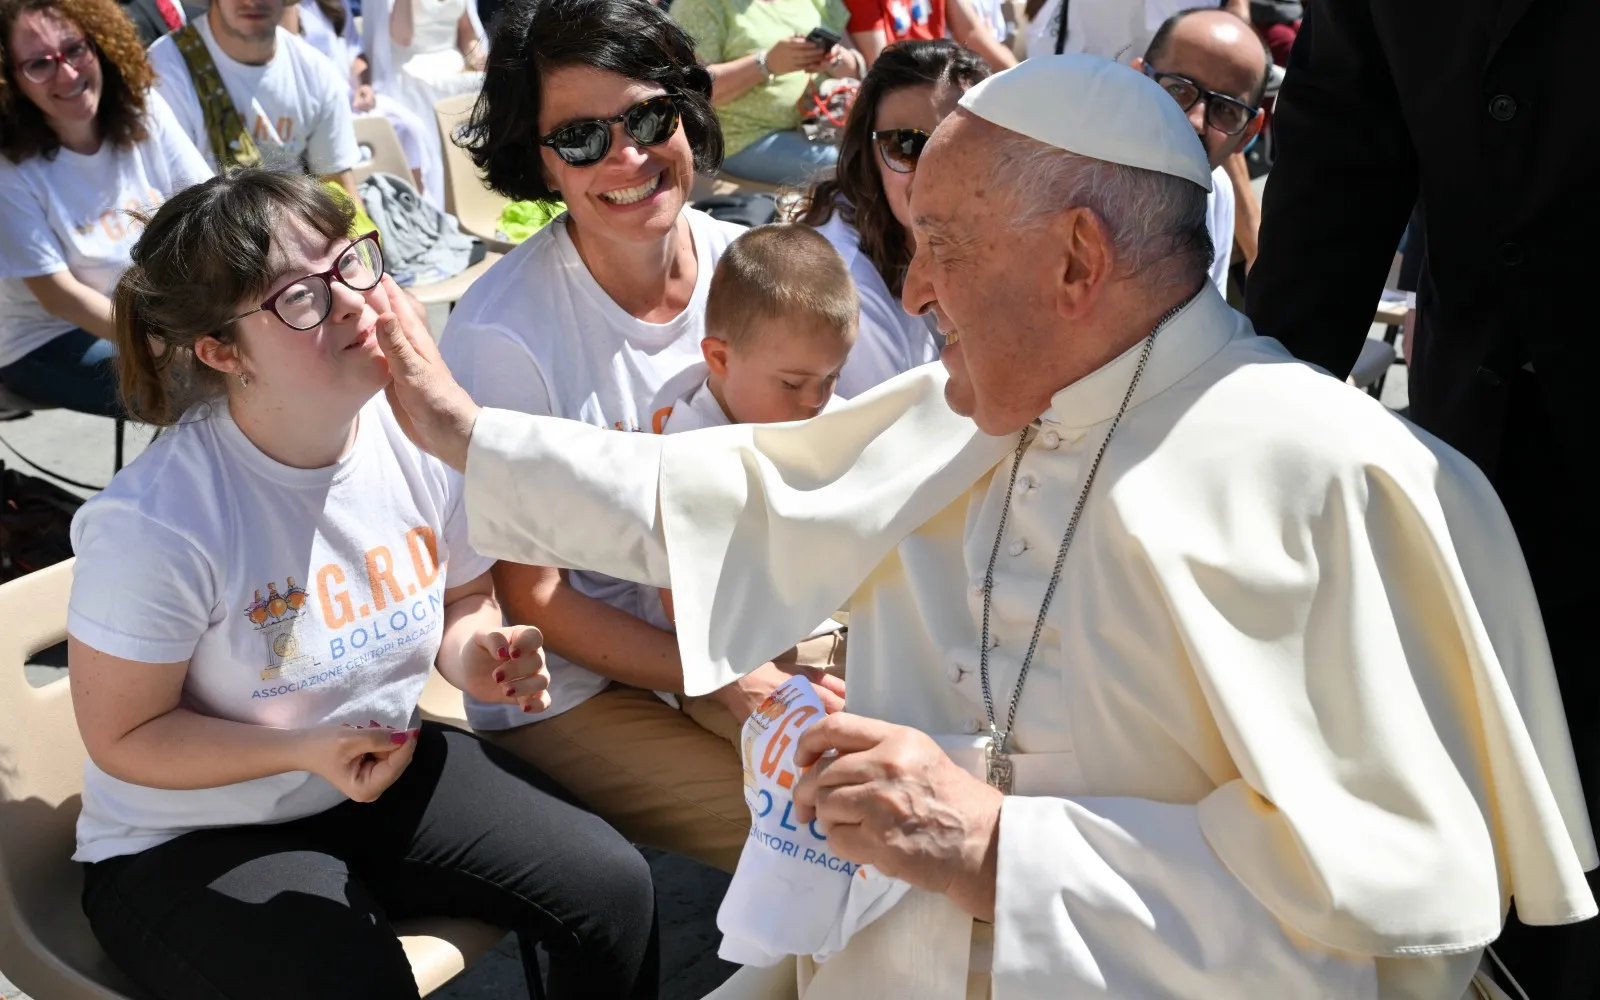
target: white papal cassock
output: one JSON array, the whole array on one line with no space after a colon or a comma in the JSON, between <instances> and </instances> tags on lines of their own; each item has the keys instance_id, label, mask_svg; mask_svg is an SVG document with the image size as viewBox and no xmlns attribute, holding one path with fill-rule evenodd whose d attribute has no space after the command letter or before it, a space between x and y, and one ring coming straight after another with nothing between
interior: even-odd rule
<instances>
[{"instance_id":1,"label":"white papal cassock","mask_svg":"<svg viewBox=\"0 0 1600 1000\"><path fill-rule=\"evenodd\" d=\"M1486 944L1498 935L1511 895L1527 923L1568 923L1596 912L1582 873L1596 858L1538 610L1514 534L1485 477L1459 454L1254 332L1209 286L1160 332L1135 398L1109 448L1069 555L1016 716L1016 786L1001 815L995 924L977 925L943 897L916 891L822 968L800 959L797 986L808 998L955 998L989 992L996 998L1460 998ZM474 429L467 475L473 545L527 564L582 567L673 589L688 692L710 691L789 647L840 607L849 611L849 711L923 729L980 776L983 700L977 674L982 592L1017 438L988 438L943 404L944 371L931 365L804 425L730 427L661 438L485 410ZM1023 454L995 577L992 670L1001 721L1073 504L1133 374L1138 348L1056 394Z\"/></svg>"}]
</instances>

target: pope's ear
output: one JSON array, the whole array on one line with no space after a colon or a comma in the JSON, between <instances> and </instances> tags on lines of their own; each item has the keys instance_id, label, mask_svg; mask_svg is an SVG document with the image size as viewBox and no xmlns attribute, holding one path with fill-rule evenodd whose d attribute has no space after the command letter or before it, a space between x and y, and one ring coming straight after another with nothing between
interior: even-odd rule
<instances>
[{"instance_id":1,"label":"pope's ear","mask_svg":"<svg viewBox=\"0 0 1600 1000\"><path fill-rule=\"evenodd\" d=\"M1062 212L1057 222L1055 245L1062 248L1062 258L1059 265L1056 304L1058 314L1065 319L1079 319L1091 308L1103 285L1110 279L1116 262L1110 231L1092 210L1081 206Z\"/></svg>"}]
</instances>

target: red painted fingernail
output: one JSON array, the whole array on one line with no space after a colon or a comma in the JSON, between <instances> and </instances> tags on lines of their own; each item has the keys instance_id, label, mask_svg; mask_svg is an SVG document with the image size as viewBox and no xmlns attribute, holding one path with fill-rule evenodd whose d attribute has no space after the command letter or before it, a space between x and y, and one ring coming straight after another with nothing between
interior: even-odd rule
<instances>
[{"instance_id":1,"label":"red painted fingernail","mask_svg":"<svg viewBox=\"0 0 1600 1000\"><path fill-rule=\"evenodd\" d=\"M511 651L511 658L519 658L522 654L520 648L513 647Z\"/></svg>"},{"instance_id":2,"label":"red painted fingernail","mask_svg":"<svg viewBox=\"0 0 1600 1000\"><path fill-rule=\"evenodd\" d=\"M510 653L508 647L502 645L498 650L498 656L503 659L509 658Z\"/></svg>"},{"instance_id":3,"label":"red painted fingernail","mask_svg":"<svg viewBox=\"0 0 1600 1000\"><path fill-rule=\"evenodd\" d=\"M522 707L522 711L525 713L531 713L535 710L532 705L524 704Z\"/></svg>"},{"instance_id":4,"label":"red painted fingernail","mask_svg":"<svg viewBox=\"0 0 1600 1000\"><path fill-rule=\"evenodd\" d=\"M373 728L390 728L385 726L377 721L369 719L369 726Z\"/></svg>"},{"instance_id":5,"label":"red painted fingernail","mask_svg":"<svg viewBox=\"0 0 1600 1000\"><path fill-rule=\"evenodd\" d=\"M504 690L504 694L509 697L514 697L516 693L514 689L508 686Z\"/></svg>"},{"instance_id":6,"label":"red painted fingernail","mask_svg":"<svg viewBox=\"0 0 1600 1000\"><path fill-rule=\"evenodd\" d=\"M391 743L398 745L403 745L409 738L409 733L397 731L390 733Z\"/></svg>"},{"instance_id":7,"label":"red painted fingernail","mask_svg":"<svg viewBox=\"0 0 1600 1000\"><path fill-rule=\"evenodd\" d=\"M408 735L414 739L420 737L420 727L408 730Z\"/></svg>"},{"instance_id":8,"label":"red painted fingernail","mask_svg":"<svg viewBox=\"0 0 1600 1000\"><path fill-rule=\"evenodd\" d=\"M493 674L493 679L498 683L503 683L505 680L505 673L503 669L497 669Z\"/></svg>"}]
</instances>

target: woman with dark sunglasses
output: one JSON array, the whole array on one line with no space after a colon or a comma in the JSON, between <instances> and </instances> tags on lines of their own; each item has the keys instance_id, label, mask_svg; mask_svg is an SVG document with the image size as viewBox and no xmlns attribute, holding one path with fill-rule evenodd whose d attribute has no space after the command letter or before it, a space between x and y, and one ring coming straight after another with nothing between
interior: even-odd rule
<instances>
[{"instance_id":1,"label":"woman with dark sunglasses","mask_svg":"<svg viewBox=\"0 0 1600 1000\"><path fill-rule=\"evenodd\" d=\"M564 199L568 211L498 262L457 305L440 340L440 350L462 385L483 405L575 420L621 431L659 432L674 401L705 379L701 348L706 298L717 261L741 230L686 206L695 173L714 173L722 159L723 138L710 102L711 79L682 28L645 0L517 0L498 15L482 94L463 141L493 188L517 200ZM683 691L676 637L647 623L635 584L585 572L503 562L495 570L498 593L511 621L539 626L550 649L551 707L538 716L468 698L467 719L477 731L535 764L637 842L685 854L731 872L749 835L739 756L732 746L653 693ZM787 676L770 664L717 696L741 722Z\"/></svg>"},{"instance_id":2,"label":"woman with dark sunglasses","mask_svg":"<svg viewBox=\"0 0 1600 1000\"><path fill-rule=\"evenodd\" d=\"M420 309L386 277L378 236L351 233L353 207L303 175L246 169L181 192L150 218L114 297L123 399L135 419L171 429L76 514L72 535L77 561L69 611L69 661L76 718L89 754L75 858L86 864L83 906L102 949L156 1000L418 998L419 991L399 938L413 917L471 918L520 934L525 949L541 941L549 954L549 994L559 997L655 997L658 969L653 890L648 866L627 841L532 766L460 730L419 719L418 702L431 670L479 697L532 713L547 704L539 631L504 624L485 558L470 549L460 477L410 444L381 392L390 375L375 336L380 323L420 323ZM517 661L515 687L494 681Z\"/></svg>"},{"instance_id":3,"label":"woman with dark sunglasses","mask_svg":"<svg viewBox=\"0 0 1600 1000\"><path fill-rule=\"evenodd\" d=\"M910 196L919 155L938 123L954 110L965 91L991 74L988 65L972 52L949 40L901 42L885 47L866 76L843 131L836 175L813 186L801 221L819 229L844 258L858 286L862 306L858 338L835 389L841 397L851 398L898 374L939 358L937 332L925 318L907 315L900 303L901 288L914 250L910 234Z\"/></svg>"},{"instance_id":4,"label":"woman with dark sunglasses","mask_svg":"<svg viewBox=\"0 0 1600 1000\"><path fill-rule=\"evenodd\" d=\"M117 414L110 294L127 263L137 229L125 211L149 209L212 173L161 98L151 88L154 76L134 27L114 0L0 0L0 307L0 384L33 402L103 415Z\"/></svg>"}]
</instances>

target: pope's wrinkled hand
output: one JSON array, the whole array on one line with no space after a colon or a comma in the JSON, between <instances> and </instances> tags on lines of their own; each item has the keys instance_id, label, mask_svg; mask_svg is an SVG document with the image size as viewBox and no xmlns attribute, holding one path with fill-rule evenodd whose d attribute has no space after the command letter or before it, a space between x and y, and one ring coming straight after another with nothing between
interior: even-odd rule
<instances>
[{"instance_id":1,"label":"pope's wrinkled hand","mask_svg":"<svg viewBox=\"0 0 1600 1000\"><path fill-rule=\"evenodd\" d=\"M465 472L471 433L480 409L450 374L427 327L424 307L395 284L387 275L382 280L391 308L379 316L375 336L388 361L391 379L386 392L397 421L413 443L459 471Z\"/></svg>"},{"instance_id":2,"label":"pope's wrinkled hand","mask_svg":"<svg viewBox=\"0 0 1600 1000\"><path fill-rule=\"evenodd\" d=\"M921 889L945 894L976 918L993 920L995 873L1002 794L956 765L930 737L918 730L846 713L829 715L806 731L796 743L795 763L809 769L793 789L800 823L816 818L834 854L853 862L865 863Z\"/></svg>"}]
</instances>

